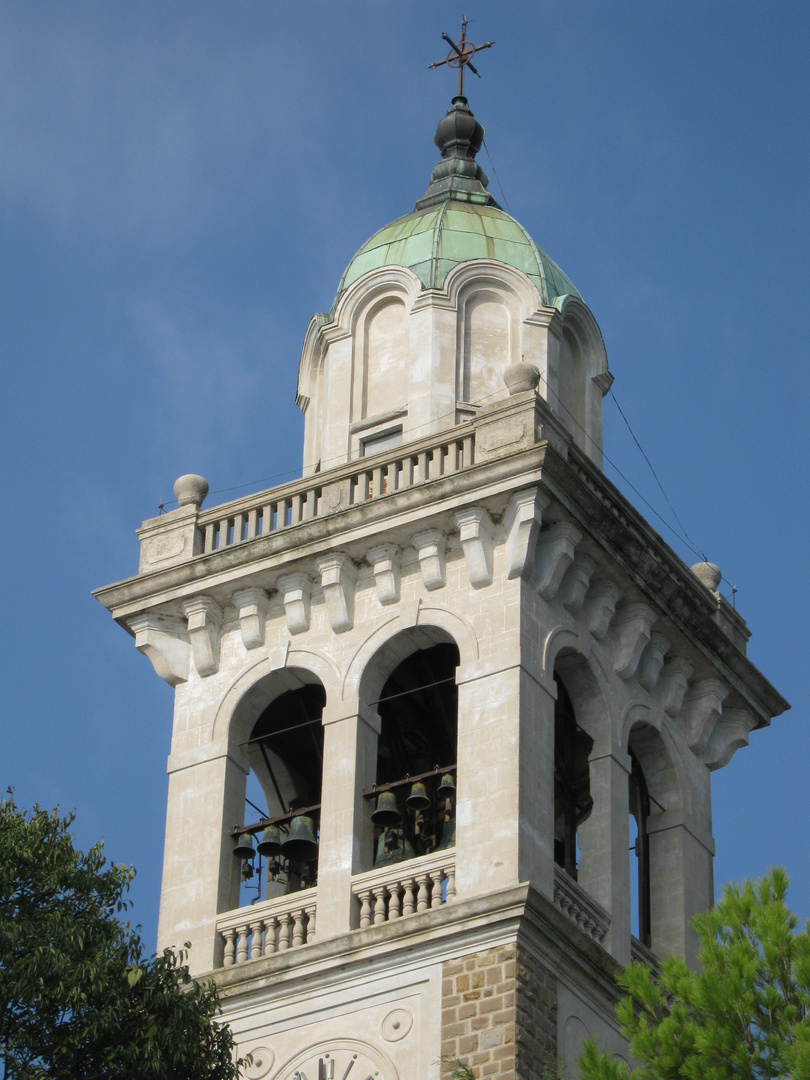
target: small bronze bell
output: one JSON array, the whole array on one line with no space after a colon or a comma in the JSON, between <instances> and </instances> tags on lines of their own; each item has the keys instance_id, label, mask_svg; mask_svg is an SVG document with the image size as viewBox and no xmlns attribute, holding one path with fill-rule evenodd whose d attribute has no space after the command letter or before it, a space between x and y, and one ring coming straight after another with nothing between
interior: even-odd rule
<instances>
[{"instance_id":1,"label":"small bronze bell","mask_svg":"<svg viewBox=\"0 0 810 1080\"><path fill-rule=\"evenodd\" d=\"M374 865L376 866L403 861L416 857L416 852L401 828L388 828L381 833L377 844L377 850Z\"/></svg>"},{"instance_id":2,"label":"small bronze bell","mask_svg":"<svg viewBox=\"0 0 810 1080\"><path fill-rule=\"evenodd\" d=\"M450 798L455 798L456 786L453 775L448 773L443 775L439 786L436 793L441 797Z\"/></svg>"},{"instance_id":3,"label":"small bronze bell","mask_svg":"<svg viewBox=\"0 0 810 1080\"><path fill-rule=\"evenodd\" d=\"M415 782L411 787L410 793L406 800L406 806L413 811L427 810L431 805L431 801L427 795L426 786L420 782Z\"/></svg>"},{"instance_id":4,"label":"small bronze bell","mask_svg":"<svg viewBox=\"0 0 810 1080\"><path fill-rule=\"evenodd\" d=\"M312 818L305 815L300 815L293 818L291 822L287 839L281 845L281 852L291 863L304 863L316 860L318 853L318 846L315 834L315 826Z\"/></svg>"},{"instance_id":5,"label":"small bronze bell","mask_svg":"<svg viewBox=\"0 0 810 1080\"><path fill-rule=\"evenodd\" d=\"M442 829L442 835L441 840L435 850L444 850L455 847L456 827L455 820L453 817L451 820L444 822Z\"/></svg>"},{"instance_id":6,"label":"small bronze bell","mask_svg":"<svg viewBox=\"0 0 810 1080\"><path fill-rule=\"evenodd\" d=\"M278 826L272 825L264 829L261 839L257 846L257 851L260 856L270 856L278 854L281 850L282 846L280 830Z\"/></svg>"},{"instance_id":7,"label":"small bronze bell","mask_svg":"<svg viewBox=\"0 0 810 1080\"><path fill-rule=\"evenodd\" d=\"M241 860L254 860L255 853L252 834L248 833L242 833L239 837L233 850L234 856Z\"/></svg>"},{"instance_id":8,"label":"small bronze bell","mask_svg":"<svg viewBox=\"0 0 810 1080\"><path fill-rule=\"evenodd\" d=\"M398 807L396 795L391 791L387 791L380 794L377 801L377 806L371 817L372 822L376 825L387 827L400 825L402 819L402 815Z\"/></svg>"}]
</instances>

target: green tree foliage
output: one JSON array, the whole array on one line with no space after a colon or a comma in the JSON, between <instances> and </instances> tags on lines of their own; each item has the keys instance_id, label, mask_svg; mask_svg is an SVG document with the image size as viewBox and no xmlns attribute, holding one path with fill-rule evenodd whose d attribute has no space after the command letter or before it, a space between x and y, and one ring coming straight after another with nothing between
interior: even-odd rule
<instances>
[{"instance_id":1,"label":"green tree foliage","mask_svg":"<svg viewBox=\"0 0 810 1080\"><path fill-rule=\"evenodd\" d=\"M12 798L0 802L0 1063L2 1080L39 1080L46 1077L80 1080L151 1078L162 1080L230 1080L239 1076L230 1029L213 1021L219 1005L215 986L197 984L172 951L145 960L140 936L118 920L135 870L119 865L107 865L100 843L85 854L75 849L69 829L73 819L37 808L28 813L17 808Z\"/></svg>"},{"instance_id":2,"label":"green tree foliage","mask_svg":"<svg viewBox=\"0 0 810 1080\"><path fill-rule=\"evenodd\" d=\"M783 869L774 869L760 881L727 887L719 903L692 922L700 941L700 971L691 971L680 957L665 960L658 978L643 964L631 963L617 979L625 994L616 1011L634 1058L642 1064L631 1071L607 1054L599 1055L594 1039L585 1044L579 1063L582 1080L620 1080L629 1076L637 1080L765 1080L777 1078L810 1079L810 923L797 933L798 920L784 903L789 878Z\"/></svg>"}]
</instances>

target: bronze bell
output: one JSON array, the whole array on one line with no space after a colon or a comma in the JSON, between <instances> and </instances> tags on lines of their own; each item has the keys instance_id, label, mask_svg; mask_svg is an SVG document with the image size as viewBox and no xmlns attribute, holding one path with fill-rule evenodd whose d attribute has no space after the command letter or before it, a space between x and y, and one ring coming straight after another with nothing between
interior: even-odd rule
<instances>
[{"instance_id":1,"label":"bronze bell","mask_svg":"<svg viewBox=\"0 0 810 1080\"><path fill-rule=\"evenodd\" d=\"M444 850L455 847L456 831L455 817L450 820L443 823L441 840L435 850Z\"/></svg>"},{"instance_id":2,"label":"bronze bell","mask_svg":"<svg viewBox=\"0 0 810 1080\"><path fill-rule=\"evenodd\" d=\"M318 846L315 834L315 826L312 818L305 815L295 816L291 821L287 838L281 845L281 852L290 862L297 863L314 861L318 856Z\"/></svg>"},{"instance_id":3,"label":"bronze bell","mask_svg":"<svg viewBox=\"0 0 810 1080\"><path fill-rule=\"evenodd\" d=\"M424 784L420 782L414 782L411 787L410 793L406 800L406 806L410 809L415 811L426 810L431 806L431 802L427 794L426 788Z\"/></svg>"},{"instance_id":4,"label":"bronze bell","mask_svg":"<svg viewBox=\"0 0 810 1080\"><path fill-rule=\"evenodd\" d=\"M233 852L234 856L241 860L253 860L255 856L252 833L242 833L237 840Z\"/></svg>"},{"instance_id":5,"label":"bronze bell","mask_svg":"<svg viewBox=\"0 0 810 1080\"><path fill-rule=\"evenodd\" d=\"M282 847L280 830L278 826L272 825L264 829L261 839L257 846L257 851L259 855L266 856L276 855L280 852Z\"/></svg>"},{"instance_id":6,"label":"bronze bell","mask_svg":"<svg viewBox=\"0 0 810 1080\"><path fill-rule=\"evenodd\" d=\"M377 850L374 865L378 866L390 863L395 863L416 857L416 852L401 828L386 828L380 835L377 845Z\"/></svg>"},{"instance_id":7,"label":"bronze bell","mask_svg":"<svg viewBox=\"0 0 810 1080\"><path fill-rule=\"evenodd\" d=\"M451 798L455 797L456 787L455 781L453 775L448 773L443 775L439 786L437 790L437 793L440 797Z\"/></svg>"},{"instance_id":8,"label":"bronze bell","mask_svg":"<svg viewBox=\"0 0 810 1080\"><path fill-rule=\"evenodd\" d=\"M376 825L387 827L400 825L402 819L402 815L398 807L396 795L391 791L386 791L381 793L378 797L377 806L371 817L372 822Z\"/></svg>"}]
</instances>

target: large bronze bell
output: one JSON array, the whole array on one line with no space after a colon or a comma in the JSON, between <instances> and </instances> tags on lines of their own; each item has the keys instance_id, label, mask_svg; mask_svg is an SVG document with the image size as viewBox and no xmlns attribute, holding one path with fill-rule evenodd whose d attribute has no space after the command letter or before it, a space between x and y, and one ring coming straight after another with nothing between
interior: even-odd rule
<instances>
[{"instance_id":1,"label":"large bronze bell","mask_svg":"<svg viewBox=\"0 0 810 1080\"><path fill-rule=\"evenodd\" d=\"M380 794L377 801L377 806L371 817L372 822L376 825L385 827L398 826L402 820L402 815L399 809L395 793L391 791L387 791Z\"/></svg>"},{"instance_id":2,"label":"large bronze bell","mask_svg":"<svg viewBox=\"0 0 810 1080\"><path fill-rule=\"evenodd\" d=\"M281 852L282 846L280 830L278 826L272 825L264 829L261 839L257 845L257 852L262 856L272 856Z\"/></svg>"},{"instance_id":3,"label":"large bronze bell","mask_svg":"<svg viewBox=\"0 0 810 1080\"><path fill-rule=\"evenodd\" d=\"M291 862L296 863L304 863L316 860L318 853L318 846L316 838L314 821L310 816L300 815L293 818L290 824L288 837L281 845L281 854Z\"/></svg>"},{"instance_id":4,"label":"large bronze bell","mask_svg":"<svg viewBox=\"0 0 810 1080\"><path fill-rule=\"evenodd\" d=\"M242 833L239 837L233 850L234 856L241 860L253 860L255 856L252 833Z\"/></svg>"},{"instance_id":5,"label":"large bronze bell","mask_svg":"<svg viewBox=\"0 0 810 1080\"><path fill-rule=\"evenodd\" d=\"M401 828L387 828L380 834L377 844L377 850L374 865L377 866L389 863L395 863L416 857L416 852Z\"/></svg>"},{"instance_id":6,"label":"large bronze bell","mask_svg":"<svg viewBox=\"0 0 810 1080\"><path fill-rule=\"evenodd\" d=\"M427 794L426 788L424 784L420 782L416 782L412 784L410 792L406 800L406 806L410 809L414 811L426 810L431 806L431 802Z\"/></svg>"},{"instance_id":7,"label":"large bronze bell","mask_svg":"<svg viewBox=\"0 0 810 1080\"><path fill-rule=\"evenodd\" d=\"M441 840L435 850L444 850L455 847L456 831L455 817L443 823Z\"/></svg>"},{"instance_id":8,"label":"large bronze bell","mask_svg":"<svg viewBox=\"0 0 810 1080\"><path fill-rule=\"evenodd\" d=\"M453 775L448 773L443 775L439 786L436 793L441 797L450 798L455 798L456 786Z\"/></svg>"}]
</instances>

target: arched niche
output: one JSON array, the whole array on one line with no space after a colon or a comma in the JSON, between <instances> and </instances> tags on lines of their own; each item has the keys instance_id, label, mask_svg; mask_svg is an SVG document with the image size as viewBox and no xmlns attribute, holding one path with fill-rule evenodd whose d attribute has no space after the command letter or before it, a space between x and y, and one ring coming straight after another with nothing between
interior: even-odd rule
<instances>
[{"instance_id":1,"label":"arched niche","mask_svg":"<svg viewBox=\"0 0 810 1080\"><path fill-rule=\"evenodd\" d=\"M491 404L495 398L504 394L503 372L519 351L519 315L515 296L504 288L475 283L468 286L459 297L458 317L459 321L458 340L457 398L459 402L472 405Z\"/></svg>"},{"instance_id":2,"label":"arched niche","mask_svg":"<svg viewBox=\"0 0 810 1080\"><path fill-rule=\"evenodd\" d=\"M581 300L567 295L556 302L561 318L561 331L555 384L549 387L549 403L572 434L575 444L601 467L602 459L602 401L612 382L601 332L591 312Z\"/></svg>"},{"instance_id":3,"label":"arched niche","mask_svg":"<svg viewBox=\"0 0 810 1080\"><path fill-rule=\"evenodd\" d=\"M386 295L367 308L360 317L358 331L355 336L353 371L353 421L363 420L380 415L407 404L407 378L409 355L409 332L407 311L404 299L398 295Z\"/></svg>"}]
</instances>

